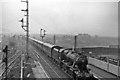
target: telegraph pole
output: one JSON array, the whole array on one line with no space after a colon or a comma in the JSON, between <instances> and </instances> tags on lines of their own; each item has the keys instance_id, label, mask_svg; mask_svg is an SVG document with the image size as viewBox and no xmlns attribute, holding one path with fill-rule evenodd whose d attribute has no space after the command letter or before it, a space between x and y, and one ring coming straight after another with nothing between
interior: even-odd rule
<instances>
[{"instance_id":1,"label":"telegraph pole","mask_svg":"<svg viewBox=\"0 0 120 80\"><path fill-rule=\"evenodd\" d=\"M118 75L116 76L120 77L119 75L120 75L119 71L120 69L119 70L120 65L119 67L120 63L120 58L119 60L120 56L119 58L120 49L119 51L120 47L118 46L120 46L119 43L117 48L118 52L118 65L117 63L118 67Z\"/></svg>"},{"instance_id":2,"label":"telegraph pole","mask_svg":"<svg viewBox=\"0 0 120 80\"><path fill-rule=\"evenodd\" d=\"M120 42L118 41L118 77L120 77L120 71L119 66L120 68L119 64L120 66L120 53L119 55L120 51ZM118 14L118 26L120 26L120 14ZM118 2L118 12L120 12L120 2ZM120 35L118 35L118 40L120 39Z\"/></svg>"},{"instance_id":3,"label":"telegraph pole","mask_svg":"<svg viewBox=\"0 0 120 80\"><path fill-rule=\"evenodd\" d=\"M56 39L55 34L53 38L54 40L54 45L56 43Z\"/></svg>"},{"instance_id":4,"label":"telegraph pole","mask_svg":"<svg viewBox=\"0 0 120 80\"><path fill-rule=\"evenodd\" d=\"M77 35L75 35L74 38L75 39L74 42L74 51L76 51L77 39Z\"/></svg>"}]
</instances>

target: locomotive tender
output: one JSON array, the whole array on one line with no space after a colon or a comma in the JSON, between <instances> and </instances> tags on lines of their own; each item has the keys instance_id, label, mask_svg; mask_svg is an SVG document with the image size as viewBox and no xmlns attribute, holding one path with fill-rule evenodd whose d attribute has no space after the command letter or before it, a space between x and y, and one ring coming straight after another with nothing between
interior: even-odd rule
<instances>
[{"instance_id":1,"label":"locomotive tender","mask_svg":"<svg viewBox=\"0 0 120 80\"><path fill-rule=\"evenodd\" d=\"M87 68L88 61L86 56L81 53L79 53L79 54L69 49L66 49L62 47L53 45L51 44L42 42L32 38L31 39L30 37L31 41L34 41L31 43L35 43L36 46L40 48L38 49L42 49L43 52L47 54L46 55L54 60L60 67L62 69L68 74L73 77L74 80L80 80L78 79L83 80L99 80L95 78L91 72L90 74L90 69Z\"/></svg>"}]
</instances>

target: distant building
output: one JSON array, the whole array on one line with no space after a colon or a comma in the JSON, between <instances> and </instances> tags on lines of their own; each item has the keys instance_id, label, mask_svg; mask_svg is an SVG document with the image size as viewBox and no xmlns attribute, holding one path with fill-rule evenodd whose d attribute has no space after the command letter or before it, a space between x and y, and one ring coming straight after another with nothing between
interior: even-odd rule
<instances>
[{"instance_id":1,"label":"distant building","mask_svg":"<svg viewBox=\"0 0 120 80\"><path fill-rule=\"evenodd\" d=\"M88 34L83 33L85 34L79 34L77 35L85 36L89 36L90 38L90 35Z\"/></svg>"}]
</instances>

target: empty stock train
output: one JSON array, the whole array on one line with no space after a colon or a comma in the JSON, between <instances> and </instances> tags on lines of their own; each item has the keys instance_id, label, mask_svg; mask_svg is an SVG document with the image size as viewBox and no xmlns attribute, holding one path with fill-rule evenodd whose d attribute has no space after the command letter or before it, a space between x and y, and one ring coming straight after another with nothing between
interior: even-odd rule
<instances>
[{"instance_id":1,"label":"empty stock train","mask_svg":"<svg viewBox=\"0 0 120 80\"><path fill-rule=\"evenodd\" d=\"M88 62L87 57L81 53L79 53L79 54L69 49L66 49L62 47L53 45L46 43L44 43L35 39L31 38L30 38L33 44L35 45L45 53L46 53L46 55L54 60L60 67L60 68L64 70L64 72L65 72L71 76L72 76L73 79L78 80L78 79L85 80L99 80L97 79L96 79L92 73L90 73L90 69L87 68Z\"/></svg>"}]
</instances>

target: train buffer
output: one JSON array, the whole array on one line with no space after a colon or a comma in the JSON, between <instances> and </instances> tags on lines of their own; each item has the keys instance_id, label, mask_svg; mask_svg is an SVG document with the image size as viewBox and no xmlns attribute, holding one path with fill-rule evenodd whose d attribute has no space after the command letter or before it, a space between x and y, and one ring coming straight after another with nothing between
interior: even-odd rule
<instances>
[{"instance_id":1,"label":"train buffer","mask_svg":"<svg viewBox=\"0 0 120 80\"><path fill-rule=\"evenodd\" d=\"M34 62L36 66L35 68L32 68L34 76L36 77L34 78L49 78L49 77L46 72L42 66L38 61L34 61Z\"/></svg>"}]
</instances>

